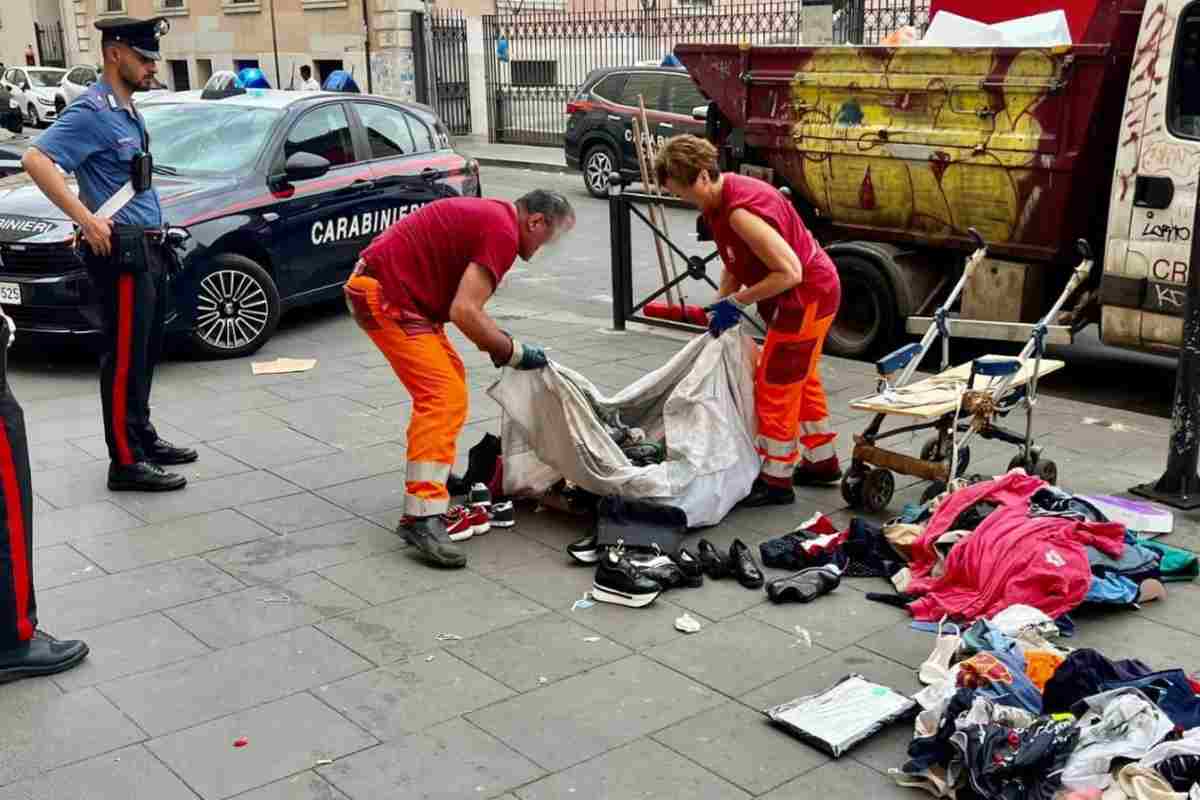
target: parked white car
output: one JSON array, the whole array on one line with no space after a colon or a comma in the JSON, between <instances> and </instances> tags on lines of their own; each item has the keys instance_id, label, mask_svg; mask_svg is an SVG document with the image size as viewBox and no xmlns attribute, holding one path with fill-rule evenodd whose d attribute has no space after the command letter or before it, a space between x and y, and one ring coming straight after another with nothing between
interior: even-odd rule
<instances>
[{"instance_id":1,"label":"parked white car","mask_svg":"<svg viewBox=\"0 0 1200 800\"><path fill-rule=\"evenodd\" d=\"M28 124L38 127L53 121L58 115L55 102L62 78L68 73L66 69L39 67L14 67L8 69L3 76L3 83L24 115Z\"/></svg>"},{"instance_id":2,"label":"parked white car","mask_svg":"<svg viewBox=\"0 0 1200 800\"><path fill-rule=\"evenodd\" d=\"M72 68L62 78L56 102L56 111L59 115L64 108L72 103L97 81L99 76L99 70L93 66L84 65Z\"/></svg>"}]
</instances>

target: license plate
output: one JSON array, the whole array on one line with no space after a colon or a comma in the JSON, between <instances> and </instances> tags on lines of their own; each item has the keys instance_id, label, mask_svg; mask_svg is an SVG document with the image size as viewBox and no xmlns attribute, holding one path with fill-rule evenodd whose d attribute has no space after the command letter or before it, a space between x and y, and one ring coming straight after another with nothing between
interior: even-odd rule
<instances>
[{"instance_id":1,"label":"license plate","mask_svg":"<svg viewBox=\"0 0 1200 800\"><path fill-rule=\"evenodd\" d=\"M20 284L14 283L0 283L0 304L20 305L22 302L21 288Z\"/></svg>"}]
</instances>

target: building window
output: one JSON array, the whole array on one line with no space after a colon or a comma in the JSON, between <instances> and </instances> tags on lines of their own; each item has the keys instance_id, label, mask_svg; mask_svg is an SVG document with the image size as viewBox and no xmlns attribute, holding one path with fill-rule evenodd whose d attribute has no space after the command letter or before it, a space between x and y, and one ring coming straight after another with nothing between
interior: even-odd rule
<instances>
[{"instance_id":1,"label":"building window","mask_svg":"<svg viewBox=\"0 0 1200 800\"><path fill-rule=\"evenodd\" d=\"M516 86L543 86L556 84L557 62L553 60L513 60L511 64L511 85Z\"/></svg>"},{"instance_id":2,"label":"building window","mask_svg":"<svg viewBox=\"0 0 1200 800\"><path fill-rule=\"evenodd\" d=\"M179 16L188 14L188 0L155 0L154 6L158 13L165 16Z\"/></svg>"},{"instance_id":3,"label":"building window","mask_svg":"<svg viewBox=\"0 0 1200 800\"><path fill-rule=\"evenodd\" d=\"M126 13L126 5L125 0L97 0L98 16L109 15L122 15Z\"/></svg>"},{"instance_id":4,"label":"building window","mask_svg":"<svg viewBox=\"0 0 1200 800\"><path fill-rule=\"evenodd\" d=\"M303 0L302 4L303 10L316 10L346 8L349 5L348 0Z\"/></svg>"},{"instance_id":5,"label":"building window","mask_svg":"<svg viewBox=\"0 0 1200 800\"><path fill-rule=\"evenodd\" d=\"M188 72L188 65L186 60L168 60L168 65L170 69L172 85L173 91L188 91L191 87Z\"/></svg>"},{"instance_id":6,"label":"building window","mask_svg":"<svg viewBox=\"0 0 1200 800\"><path fill-rule=\"evenodd\" d=\"M323 86L330 74L336 71L344 69L344 62L339 59L331 59L327 60L319 59L315 59L313 63L318 82Z\"/></svg>"},{"instance_id":7,"label":"building window","mask_svg":"<svg viewBox=\"0 0 1200 800\"><path fill-rule=\"evenodd\" d=\"M227 14L252 13L256 13L261 11L261 6L259 0L222 0L222 10Z\"/></svg>"}]
</instances>

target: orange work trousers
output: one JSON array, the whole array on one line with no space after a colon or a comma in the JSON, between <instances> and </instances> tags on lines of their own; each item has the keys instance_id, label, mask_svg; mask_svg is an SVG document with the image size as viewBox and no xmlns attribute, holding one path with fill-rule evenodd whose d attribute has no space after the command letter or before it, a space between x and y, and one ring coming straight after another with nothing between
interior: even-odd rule
<instances>
[{"instance_id":1,"label":"orange work trousers","mask_svg":"<svg viewBox=\"0 0 1200 800\"><path fill-rule=\"evenodd\" d=\"M801 458L815 464L835 456L833 441L836 435L830 429L827 403L818 367L824 341L835 315L816 318L816 304L808 304L802 314L789 315L781 309L770 326L757 368L755 384L755 397L758 426L758 452L764 459L761 476L765 482L780 486L791 486L793 470Z\"/></svg>"},{"instance_id":2,"label":"orange work trousers","mask_svg":"<svg viewBox=\"0 0 1200 800\"><path fill-rule=\"evenodd\" d=\"M448 339L442 327L412 313L389 308L377 279L367 275L355 275L345 284L344 293L354 319L384 355L412 398L413 406L407 433L407 453L405 514L414 517L431 516L444 513L449 505L447 481L456 457L457 440L468 415L468 393L463 362Z\"/></svg>"}]
</instances>

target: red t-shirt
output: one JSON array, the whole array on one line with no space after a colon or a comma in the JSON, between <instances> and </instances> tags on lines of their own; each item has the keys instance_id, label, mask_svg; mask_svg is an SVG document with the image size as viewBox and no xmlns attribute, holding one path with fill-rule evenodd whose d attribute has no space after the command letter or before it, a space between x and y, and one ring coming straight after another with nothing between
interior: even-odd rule
<instances>
[{"instance_id":1,"label":"red t-shirt","mask_svg":"<svg viewBox=\"0 0 1200 800\"><path fill-rule=\"evenodd\" d=\"M374 239L361 255L381 285L386 299L399 308L414 312L437 324L449 321L450 308L462 278L471 262L491 272L495 288L512 266L518 254L518 229L516 207L504 200L460 197L441 199L403 218Z\"/></svg>"},{"instance_id":2,"label":"red t-shirt","mask_svg":"<svg viewBox=\"0 0 1200 800\"><path fill-rule=\"evenodd\" d=\"M764 181L732 173L724 173L721 205L715 214L705 216L726 267L746 287L755 285L769 274L769 269L730 225L730 217L735 210L744 209L767 222L784 238L800 259L803 270L803 282L783 294L758 302L759 311L765 320L774 321L777 310L801 316L808 305L817 304L816 318L821 319L836 313L840 302L840 281L834 264L806 227L790 201L778 190Z\"/></svg>"}]
</instances>

